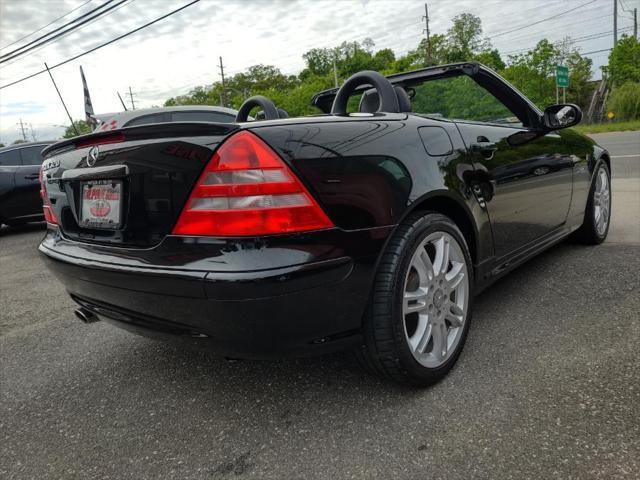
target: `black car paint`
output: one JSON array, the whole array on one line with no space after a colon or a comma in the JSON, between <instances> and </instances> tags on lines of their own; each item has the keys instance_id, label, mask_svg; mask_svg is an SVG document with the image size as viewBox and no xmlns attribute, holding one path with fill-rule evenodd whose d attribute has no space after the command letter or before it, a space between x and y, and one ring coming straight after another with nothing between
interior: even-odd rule
<instances>
[{"instance_id":1,"label":"black car paint","mask_svg":"<svg viewBox=\"0 0 640 480\"><path fill-rule=\"evenodd\" d=\"M87 153L90 148L75 149L73 140L54 145L53 157L59 164L50 169L45 161L45 176L48 182L48 192L63 229L68 237L79 241L97 241L107 244L126 245L134 247L149 247L158 244L172 229L194 183L218 144L238 127L230 125L200 124L161 124L128 128L121 130L127 132L127 143L125 147L118 143L100 145L100 160L90 168L87 164ZM122 179L124 183L125 225L121 230L96 230L81 228L78 223L78 215L81 181L98 178ZM92 138L113 138L114 133L93 134Z\"/></svg>"},{"instance_id":2,"label":"black car paint","mask_svg":"<svg viewBox=\"0 0 640 480\"><path fill-rule=\"evenodd\" d=\"M0 223L13 222L41 221L44 219L40 194L39 173L41 162L37 164L28 164L22 157L25 149L42 150L53 142L35 142L33 143L24 143L0 149L0 157L7 155L14 155L17 160L11 163L20 163L12 165L5 165L0 158Z\"/></svg>"},{"instance_id":3,"label":"black car paint","mask_svg":"<svg viewBox=\"0 0 640 480\"><path fill-rule=\"evenodd\" d=\"M360 341L360 324L380 256L398 223L413 211L438 210L454 218L465 235L473 257L478 291L523 261L580 227L595 161L606 158L606 152L581 135L570 131L549 132L500 126L494 128L404 114L379 113L368 116L321 116L254 122L225 127L202 124L137 127L121 130L127 142L104 145L97 167L126 164L133 174L126 187L131 200L123 231L110 236L102 232L74 230L74 181L64 181L64 170L86 170L87 148L73 149L73 142L55 145L45 152L62 163L47 173L47 183L54 209L62 219L62 228L51 227L39 249L77 302L105 318L128 328L206 338L219 352L229 355L253 357L307 354L342 348ZM249 129L269 144L292 168L336 225L332 230L249 238L182 237L168 234L182 202L205 162L224 138L239 129ZM550 166L545 175L508 174L527 162L537 162L543 155ZM147 206L149 191L169 204L158 222L149 221L157 212ZM451 147L429 155L430 133L442 144L442 128L450 139ZM470 147L483 135L498 147L493 156ZM145 174L169 175L169 186L143 180ZM536 202L549 206L543 213L535 208ZM531 136L524 141L514 141L524 133ZM166 155L167 150L184 154Z\"/></svg>"}]
</instances>

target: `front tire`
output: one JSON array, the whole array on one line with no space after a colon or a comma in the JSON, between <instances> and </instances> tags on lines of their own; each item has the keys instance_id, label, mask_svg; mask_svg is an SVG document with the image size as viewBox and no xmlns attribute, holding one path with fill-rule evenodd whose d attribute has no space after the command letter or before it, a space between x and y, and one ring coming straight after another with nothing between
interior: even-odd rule
<instances>
[{"instance_id":1,"label":"front tire","mask_svg":"<svg viewBox=\"0 0 640 480\"><path fill-rule=\"evenodd\" d=\"M468 248L463 235L454 223L447 217L437 213L427 212L410 216L396 230L381 260L374 283L372 297L363 322L365 342L357 352L358 359L370 370L401 383L422 386L430 385L444 377L453 366L462 350L470 324L473 293L473 270Z\"/></svg>"},{"instance_id":2,"label":"front tire","mask_svg":"<svg viewBox=\"0 0 640 480\"><path fill-rule=\"evenodd\" d=\"M595 245L602 243L607 237L610 225L611 201L611 188L610 173L606 163L602 162L598 166L592 182L586 207L584 220L582 226L575 232L575 238L579 241L586 244Z\"/></svg>"}]
</instances>

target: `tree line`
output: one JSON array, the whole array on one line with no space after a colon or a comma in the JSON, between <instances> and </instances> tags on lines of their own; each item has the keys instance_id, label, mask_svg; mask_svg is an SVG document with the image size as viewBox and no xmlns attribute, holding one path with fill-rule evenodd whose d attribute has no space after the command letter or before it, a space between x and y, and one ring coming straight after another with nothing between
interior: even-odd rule
<instances>
[{"instance_id":1,"label":"tree line","mask_svg":"<svg viewBox=\"0 0 640 480\"><path fill-rule=\"evenodd\" d=\"M405 55L398 56L390 49L375 50L374 42L369 39L359 42L345 42L334 48L314 48L303 54L305 68L297 75L285 75L277 67L269 65L255 65L242 72L226 79L224 92L221 82L196 87L187 94L167 99L165 106L198 104L219 105L221 97L226 99L226 106L237 108L248 95L265 95L293 116L318 113L309 102L314 93L334 86L336 75L340 82L361 70L370 69L389 74L441 64L474 60L489 66L520 90L542 109L555 102L555 65L562 64L569 67L570 82L566 92L566 101L587 109L595 86L592 80L592 60L582 55L570 38L554 43L543 38L534 48L523 53L508 56L506 61L484 36L480 18L469 13L462 13L452 19L452 25L445 34L432 35L429 44L425 38ZM610 102L617 112L617 118L638 118L640 111L630 99L637 98L640 91L640 46L634 37L623 36L611 53L606 71L614 87Z\"/></svg>"},{"instance_id":2,"label":"tree line","mask_svg":"<svg viewBox=\"0 0 640 480\"><path fill-rule=\"evenodd\" d=\"M225 85L218 81L208 85L196 86L186 94L170 98L164 102L164 106L189 105L220 105L223 98L226 106L237 109L248 96L264 95L293 116L319 113L309 102L315 93L335 86L336 78L339 84L353 74L362 70L376 70L386 75L435 65L474 60L482 63L495 70L542 109L556 101L555 68L559 63L568 66L570 74L566 97L567 102L576 104L586 111L597 83L591 80L593 63L590 58L583 56L569 36L560 42L551 42L545 38L530 50L503 58L483 34L481 19L469 13L463 13L452 18L452 24L445 34L432 35L429 42L423 39L405 55L398 56L389 48L377 50L371 38L360 42L345 42L333 48L313 48L302 55L306 67L297 75L285 75L276 66L258 64L225 79ZM607 103L607 109L613 111L617 120L632 120L640 118L640 45L636 37L623 35L609 54L608 66L602 68L612 88ZM88 133L91 129L83 120L76 123L79 133ZM65 139L76 135L70 126L65 133ZM460 86L452 82L452 89ZM453 89L450 93L454 98L456 93Z\"/></svg>"}]
</instances>

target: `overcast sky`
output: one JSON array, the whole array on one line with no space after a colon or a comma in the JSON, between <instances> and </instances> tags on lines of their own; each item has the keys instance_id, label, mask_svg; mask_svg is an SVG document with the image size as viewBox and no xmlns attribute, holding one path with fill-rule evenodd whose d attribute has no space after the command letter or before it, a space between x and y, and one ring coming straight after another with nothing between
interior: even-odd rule
<instances>
[{"instance_id":1,"label":"overcast sky","mask_svg":"<svg viewBox=\"0 0 640 480\"><path fill-rule=\"evenodd\" d=\"M413 49L422 37L424 1L410 0L224 0L202 0L185 10L131 36L54 70L53 74L73 117L84 118L83 101L79 64L84 67L96 114L122 110L115 91L124 95L131 85L138 107L160 105L169 97L187 92L192 86L208 84L219 79L217 65L219 56L223 56L226 73L234 74L256 63L276 65L285 73L298 73L303 67L302 54L312 47L332 47L342 42L373 38L377 48L391 48L399 55ZM451 18L460 13L469 12L481 17L485 35L503 55L533 46L543 37L556 41L568 35L574 38L591 37L576 43L583 53L610 48L612 43L613 0L428 0L431 33L445 33L451 24ZM43 68L43 62L55 64L120 35L190 2L186 0L129 0L109 14L39 49L0 65L0 85L5 85ZM32 126L37 139L58 138L69 123L47 73L0 90L0 142L8 144L22 135L16 123L21 119ZM94 8L107 0L33 0L0 0L0 46L4 54ZM625 10L640 9L640 0L619 0L618 29L627 32L632 25L631 14ZM594 60L594 76L599 77L599 66L606 62L608 51L588 55ZM580 7L571 13L507 34L498 34L546 19L574 7ZM76 8L74 12L53 23L45 29L14 44L10 44Z\"/></svg>"}]
</instances>

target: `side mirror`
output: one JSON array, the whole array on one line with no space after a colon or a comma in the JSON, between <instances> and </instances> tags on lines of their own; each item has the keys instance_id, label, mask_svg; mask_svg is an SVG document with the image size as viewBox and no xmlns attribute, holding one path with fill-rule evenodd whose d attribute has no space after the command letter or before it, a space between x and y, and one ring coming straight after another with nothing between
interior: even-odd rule
<instances>
[{"instance_id":1,"label":"side mirror","mask_svg":"<svg viewBox=\"0 0 640 480\"><path fill-rule=\"evenodd\" d=\"M576 125L582 120L582 111L576 104L558 104L547 107L544 112L542 120L542 123L545 128L549 130L556 130L571 127Z\"/></svg>"}]
</instances>

